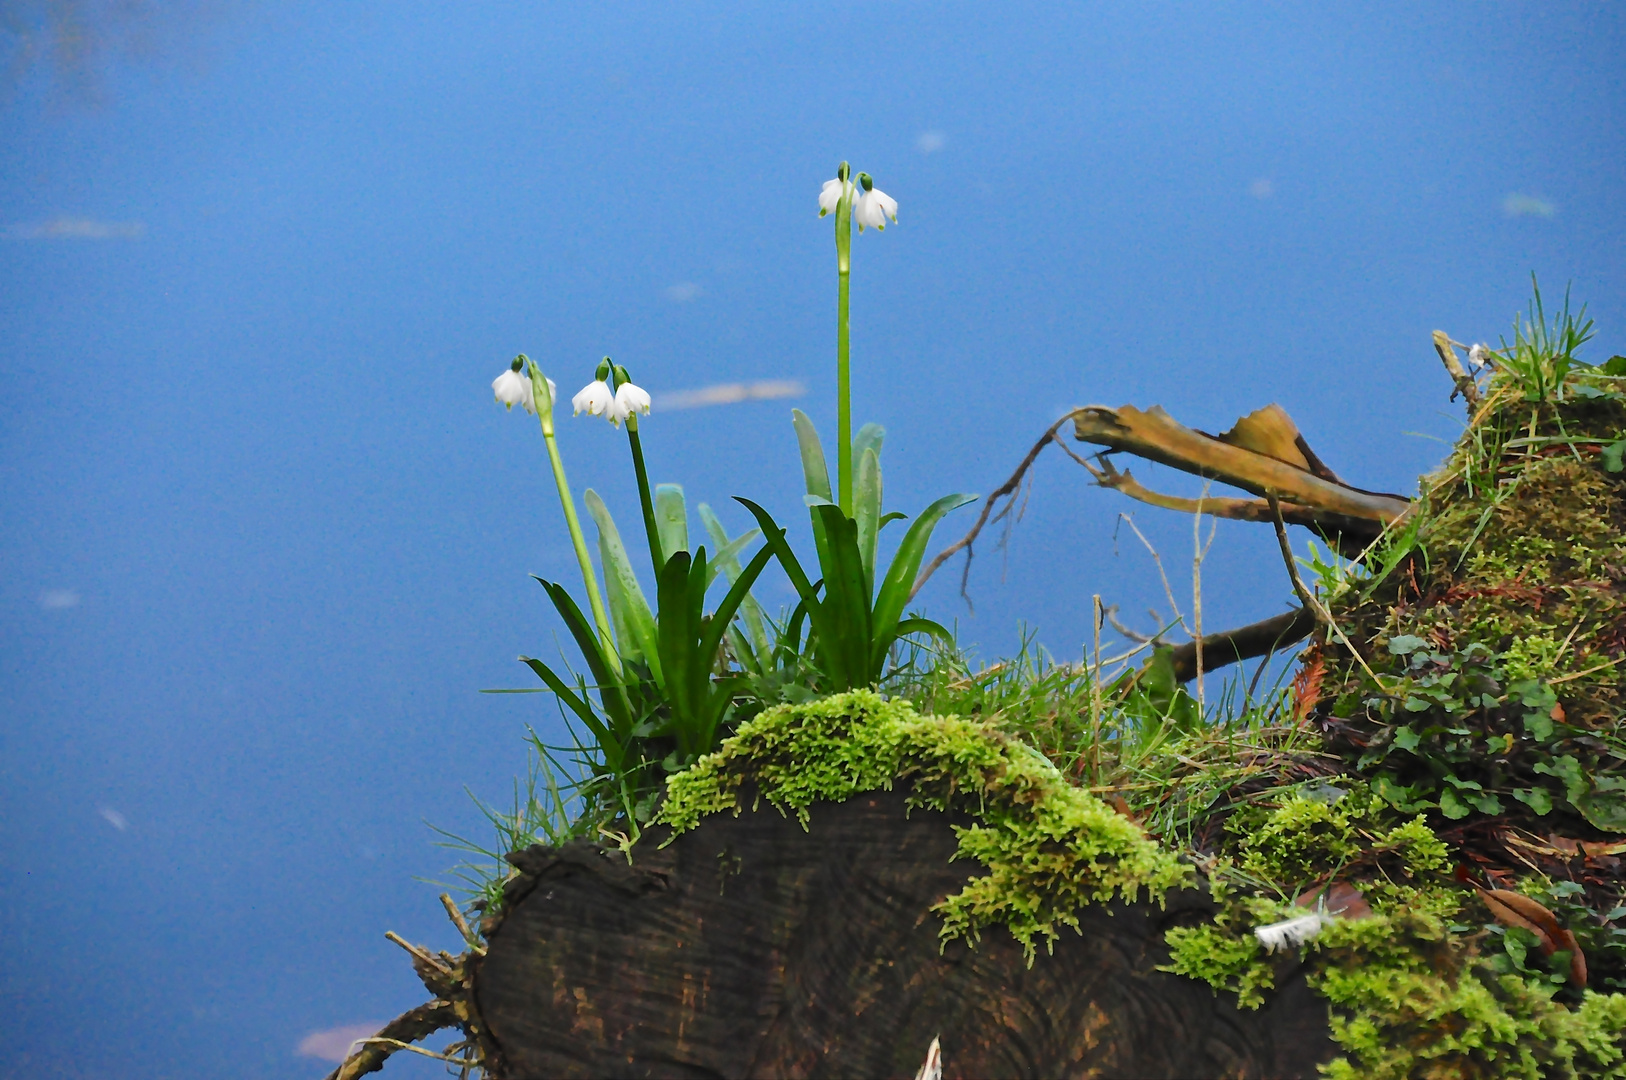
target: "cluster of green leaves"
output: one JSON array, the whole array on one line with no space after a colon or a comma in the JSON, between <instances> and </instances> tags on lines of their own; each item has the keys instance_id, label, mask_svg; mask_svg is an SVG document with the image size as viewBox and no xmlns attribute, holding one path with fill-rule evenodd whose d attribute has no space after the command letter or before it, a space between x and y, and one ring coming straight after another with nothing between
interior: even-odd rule
<instances>
[{"instance_id":1,"label":"cluster of green leaves","mask_svg":"<svg viewBox=\"0 0 1626 1080\"><path fill-rule=\"evenodd\" d=\"M1448 862L1447 848L1419 817L1406 819L1357 781L1341 780L1342 788L1322 782L1305 785L1272 802L1241 806L1227 819L1226 832L1233 838L1222 853L1211 856L1205 867L1218 909L1212 921L1171 928L1165 935L1172 954L1166 970L1203 980L1217 989L1236 993L1242 1008L1258 1008L1275 984L1276 966L1251 931L1255 927L1308 913L1292 898L1333 880L1356 881L1373 905L1410 905L1440 880Z\"/></svg>"},{"instance_id":2,"label":"cluster of green leaves","mask_svg":"<svg viewBox=\"0 0 1626 1080\"><path fill-rule=\"evenodd\" d=\"M853 451L857 462L853 512L850 516L833 502L826 459L812 422L797 409L793 415L800 446L820 579L811 580L768 512L755 502L739 499L753 514L801 600L790 624L797 628L804 614L810 626L807 648L814 655L824 690L836 692L879 684L900 636L924 632L951 643L953 638L943 626L924 618L903 616L933 530L945 515L975 498L971 495L950 495L935 501L910 525L885 573L877 579L879 536L887 525L906 516L899 513L883 513L880 453L885 431L875 424L865 425L855 437Z\"/></svg>"},{"instance_id":3,"label":"cluster of green leaves","mask_svg":"<svg viewBox=\"0 0 1626 1080\"><path fill-rule=\"evenodd\" d=\"M1436 650L1416 635L1395 635L1386 644L1399 670L1385 677L1383 684L1345 693L1333 705L1333 715L1346 719L1359 713L1377 726L1356 767L1385 799L1406 812L1437 809L1445 818L1462 819L1474 812L1499 815L1513 799L1544 817L1558 805L1606 831L1626 832L1626 743L1615 735L1567 725L1552 687L1539 679L1505 680L1497 655L1480 643L1457 651Z\"/></svg>"},{"instance_id":4,"label":"cluster of green leaves","mask_svg":"<svg viewBox=\"0 0 1626 1080\"><path fill-rule=\"evenodd\" d=\"M775 703L807 701L820 694L876 685L882 678L901 637L922 632L953 641L946 629L926 619L904 617L905 606L935 524L971 496L941 498L909 526L890 565L877 577L880 532L903 514L883 514L879 455L885 432L867 424L855 441L858 481L852 517L830 502L830 485L822 449L810 422L798 411L795 417L822 578L809 581L781 529L761 506L741 498L762 526L730 539L716 514L702 503L699 514L718 554L708 559L704 545L691 550L685 496L678 485L659 485L650 498L639 441L632 441L657 591L651 606L610 510L591 489L584 500L597 529L599 559L613 637L598 632L561 583L541 582L585 661L586 673L574 673L533 657L521 657L581 728L570 746L546 747L552 769L573 777L583 814L600 827L636 838L662 794L664 779L713 749L736 723ZM768 562L777 557L801 596L797 608L776 623L749 594ZM713 611L705 611L707 593L721 576L729 588ZM742 566L742 552L760 536L764 545Z\"/></svg>"},{"instance_id":5,"label":"cluster of green leaves","mask_svg":"<svg viewBox=\"0 0 1626 1080\"><path fill-rule=\"evenodd\" d=\"M988 871L933 908L943 917L943 939L976 938L984 928L1002 925L1021 943L1031 964L1040 940L1051 946L1063 926L1078 930L1077 911L1086 904L1119 895L1133 900L1142 888L1159 900L1168 888L1189 883L1190 869L1104 802L1069 782L1044 756L989 723L956 716L920 715L909 702L858 689L806 704L777 706L744 723L718 750L668 781L668 796L658 815L677 834L695 827L706 814L741 811L746 781L752 781L756 796L807 825L815 802L839 802L865 791L906 786L911 806L970 813L977 823L959 829L959 855L976 860Z\"/></svg>"},{"instance_id":6,"label":"cluster of green leaves","mask_svg":"<svg viewBox=\"0 0 1626 1080\"><path fill-rule=\"evenodd\" d=\"M737 670L717 671L722 644L753 583L773 556L766 545L740 570L736 554L754 536L750 533L723 547L718 560L708 560L704 545L691 554L687 547L687 525L681 489L664 485L650 535L652 561L657 568L657 609L650 608L609 511L591 490L585 499L597 525L606 599L616 638L609 642L596 632L562 584L540 580L585 660L592 682L578 673L572 683L539 658L521 657L592 738L570 749L588 772L580 793L588 805L612 807L632 832L648 820L665 775L680 770L713 747L746 677ZM709 615L705 612L706 591L726 569L732 581L725 597Z\"/></svg>"}]
</instances>

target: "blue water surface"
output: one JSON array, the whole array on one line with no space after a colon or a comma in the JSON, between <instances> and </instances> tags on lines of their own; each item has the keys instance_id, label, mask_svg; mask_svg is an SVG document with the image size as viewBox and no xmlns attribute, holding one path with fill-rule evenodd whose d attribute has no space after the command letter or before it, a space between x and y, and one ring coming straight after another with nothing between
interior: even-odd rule
<instances>
[{"instance_id":1,"label":"blue water surface","mask_svg":"<svg viewBox=\"0 0 1626 1080\"><path fill-rule=\"evenodd\" d=\"M557 739L561 722L542 696L480 697L480 688L532 685L516 654L556 655L560 628L529 573L579 584L534 421L495 406L487 386L515 352L529 352L571 393L609 353L655 394L766 380L802 382L803 396L662 412L644 422L653 471L744 528L733 494L753 496L804 531L790 407L834 431L833 233L815 214L818 187L846 157L900 202L899 224L855 239L853 301L856 414L885 424L888 504L911 513L946 491L989 492L1048 424L1073 404L1156 404L1210 432L1271 401L1288 409L1324 460L1362 487L1410 493L1462 424L1428 332L1496 343L1538 276L1553 298L1570 282L1601 327L1591 358L1626 352L1626 8L1605 3L1117 4L257 4L244 0L152 5L0 4L8 79L0 115L0 968L1 1073L22 1077L318 1077L331 1066L298 1050L311 1033L384 1020L424 999L387 928L440 949L456 944L428 883L453 862L424 823L473 832L480 820L466 792L500 798L522 766L525 724ZM964 604L955 563L921 597L987 659L1012 651L1024 624L1060 658L1081 654L1096 593L1143 629L1170 610L1149 555L1116 515L1132 511L1190 614L1192 524L1089 487L1082 469L1050 451L1008 545L981 544ZM1222 524L1202 574L1208 629L1281 611L1290 598L1268 531ZM560 419L570 476L637 525L624 438L599 421ZM1154 487L1194 496L1191 479L1137 465ZM397 1059L385 1075L429 1076L438 1064ZM781 577L758 588L770 608L791 598Z\"/></svg>"}]
</instances>

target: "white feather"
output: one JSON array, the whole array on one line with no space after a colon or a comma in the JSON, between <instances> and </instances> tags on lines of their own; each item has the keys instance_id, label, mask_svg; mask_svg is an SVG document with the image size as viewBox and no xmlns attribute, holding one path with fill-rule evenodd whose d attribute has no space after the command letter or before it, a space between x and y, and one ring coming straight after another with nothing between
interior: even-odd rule
<instances>
[{"instance_id":1,"label":"white feather","mask_svg":"<svg viewBox=\"0 0 1626 1080\"><path fill-rule=\"evenodd\" d=\"M1255 928L1254 934L1269 953L1292 947L1300 946L1315 938L1324 926L1332 922L1330 917L1319 911L1307 915Z\"/></svg>"}]
</instances>

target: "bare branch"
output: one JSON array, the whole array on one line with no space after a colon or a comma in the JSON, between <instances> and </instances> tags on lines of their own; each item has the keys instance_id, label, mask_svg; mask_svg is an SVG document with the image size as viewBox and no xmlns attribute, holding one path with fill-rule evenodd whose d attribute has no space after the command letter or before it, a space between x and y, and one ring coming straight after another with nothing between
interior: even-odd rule
<instances>
[{"instance_id":1,"label":"bare branch","mask_svg":"<svg viewBox=\"0 0 1626 1080\"><path fill-rule=\"evenodd\" d=\"M1455 400L1459 393L1463 396L1467 404L1470 417L1478 404L1481 397L1477 382L1463 367L1455 352L1455 347L1460 347L1460 343L1455 342L1443 331L1436 330L1432 334L1433 344L1456 387L1449 400Z\"/></svg>"},{"instance_id":2,"label":"bare branch","mask_svg":"<svg viewBox=\"0 0 1626 1080\"><path fill-rule=\"evenodd\" d=\"M1317 621L1312 613L1302 607L1235 629L1202 637L1201 661L1203 670L1209 671L1267 654L1303 639L1313 630ZM1171 649L1170 657L1177 681L1186 682L1197 676L1198 653L1196 640Z\"/></svg>"},{"instance_id":3,"label":"bare branch","mask_svg":"<svg viewBox=\"0 0 1626 1080\"><path fill-rule=\"evenodd\" d=\"M982 510L975 524L963 537L940 552L923 568L917 577L910 595L911 600L941 565L960 551L967 550L968 554L965 570L962 575L961 592L964 597L971 559L970 547L990 519L996 505L1001 499L1009 499L1018 489L1024 476L1043 449L1055 439L1060 428L1075 416L1070 412L1050 426L1035 443L1007 481L985 498ZM1011 503L1007 502L1006 508L992 519L996 520L1010 509Z\"/></svg>"},{"instance_id":4,"label":"bare branch","mask_svg":"<svg viewBox=\"0 0 1626 1080\"><path fill-rule=\"evenodd\" d=\"M461 1022L454 1004L441 1000L435 1000L410 1010L388 1023L375 1036L363 1041L326 1080L350 1080L381 1069L385 1061L405 1044L417 1041L445 1028L461 1027Z\"/></svg>"},{"instance_id":5,"label":"bare branch","mask_svg":"<svg viewBox=\"0 0 1626 1080\"><path fill-rule=\"evenodd\" d=\"M1382 682L1367 664L1364 658L1334 621L1328 611L1304 584L1298 572L1290 547L1276 497L1272 494L1268 497L1273 513L1275 530L1282 557L1294 589L1306 607L1344 646L1375 683L1381 686Z\"/></svg>"}]
</instances>

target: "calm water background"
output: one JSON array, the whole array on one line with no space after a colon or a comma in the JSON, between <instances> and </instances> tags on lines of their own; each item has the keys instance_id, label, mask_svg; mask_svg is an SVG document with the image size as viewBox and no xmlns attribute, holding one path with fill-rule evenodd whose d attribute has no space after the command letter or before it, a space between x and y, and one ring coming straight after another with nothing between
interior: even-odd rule
<instances>
[{"instance_id":1,"label":"calm water background","mask_svg":"<svg viewBox=\"0 0 1626 1080\"><path fill-rule=\"evenodd\" d=\"M656 393L760 379L802 380L806 397L658 414L645 427L656 475L717 506L746 493L802 526L791 404L833 430L833 250L813 197L844 156L901 202L900 225L856 240L853 304L857 415L886 424L888 502L910 512L948 490L990 491L1049 422L1075 403L1156 403L1208 431L1273 400L1293 414L1323 458L1360 486L1409 493L1461 426L1428 331L1495 342L1538 275L1555 298L1570 280L1601 326L1592 359L1626 351L1626 9L1619 4L1085 5L668 5L192 4L151 10L82 3L78 52L53 49L51 19L68 5L8 2L10 79L0 117L0 907L6 1076L318 1076L329 1066L295 1052L308 1033L392 1017L423 995L385 930L451 948L430 879L452 862L423 824L477 828L465 789L499 798L522 763L523 725L559 731L542 697L480 697L479 688L529 684L516 653L551 655L559 628L529 574L576 575L533 422L492 405L487 384L521 350L573 392L607 352ZM1188 597L1192 525L1095 489L1059 454L1039 468L1026 516L1002 555L986 542L969 578L975 613L956 597L956 564L922 598L987 659L1011 651L1024 623L1059 657L1078 656L1095 592L1145 627L1165 602L1149 559L1115 516L1133 510ZM1278 612L1290 597L1265 532L1222 525L1204 575L1208 627ZM561 425L571 477L636 523L623 439L587 419ZM1137 467L1167 490L1196 494L1187 479ZM385 1075L432 1075L437 1065L397 1060ZM791 595L778 578L758 590L772 607Z\"/></svg>"}]
</instances>

